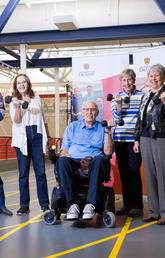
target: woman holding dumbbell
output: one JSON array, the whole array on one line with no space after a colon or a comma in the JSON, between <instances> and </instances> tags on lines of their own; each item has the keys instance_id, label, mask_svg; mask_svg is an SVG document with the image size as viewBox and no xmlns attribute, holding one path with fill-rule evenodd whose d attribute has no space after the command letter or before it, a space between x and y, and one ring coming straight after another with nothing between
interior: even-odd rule
<instances>
[{"instance_id":1,"label":"woman holding dumbbell","mask_svg":"<svg viewBox=\"0 0 165 258\"><path fill-rule=\"evenodd\" d=\"M27 75L23 74L18 74L14 80L13 87L12 100L10 104L10 113L13 124L12 129L12 145L15 149L18 161L19 177L20 203L20 208L17 212L17 215L25 214L30 212L29 207L30 200L29 187L29 182L30 162L32 158L33 166L36 178L37 186L37 192L40 206L43 211L49 208L49 202L47 184L45 170L44 153L46 152L47 142L47 136L42 109L40 98L32 89L31 83ZM28 102L28 107L23 110L21 105L22 101Z\"/></svg>"},{"instance_id":2,"label":"woman holding dumbbell","mask_svg":"<svg viewBox=\"0 0 165 258\"><path fill-rule=\"evenodd\" d=\"M134 132L141 99L144 94L142 91L137 90L134 84L136 79L136 73L131 69L127 69L122 71L120 75L120 79L123 90L116 95L112 101L111 109L113 119L118 120L124 119L124 126L117 125L114 129L114 139L115 151L122 185L123 201L123 207L115 213L118 215L127 215L131 217L135 217L142 216L143 214L142 189L142 185L140 173L141 157L139 153L135 154L133 149L134 143Z\"/></svg>"},{"instance_id":3,"label":"woman holding dumbbell","mask_svg":"<svg viewBox=\"0 0 165 258\"><path fill-rule=\"evenodd\" d=\"M165 68L161 64L157 64L150 67L148 71L148 79L151 86L148 92L144 95L140 108L137 123L135 129L135 141L134 150L137 154L141 151L144 167L147 190L147 194L149 210L149 216L143 219L143 222L150 222L158 220L157 225L165 225L165 158L164 154L165 148L165 84L164 86L165 78Z\"/></svg>"}]
</instances>

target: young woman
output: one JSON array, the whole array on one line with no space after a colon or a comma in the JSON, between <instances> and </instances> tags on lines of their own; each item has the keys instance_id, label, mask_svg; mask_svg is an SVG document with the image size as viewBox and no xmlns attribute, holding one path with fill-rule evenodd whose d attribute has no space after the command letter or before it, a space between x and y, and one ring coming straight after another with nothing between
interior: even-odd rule
<instances>
[{"instance_id":1,"label":"young woman","mask_svg":"<svg viewBox=\"0 0 165 258\"><path fill-rule=\"evenodd\" d=\"M10 113L13 124L12 129L12 145L15 149L18 161L19 177L20 203L20 207L18 211L17 210L17 215L21 215L30 212L29 207L30 199L29 186L29 182L30 162L32 158L32 162L35 174L37 187L37 192L40 206L43 211L49 209L49 202L47 185L47 181L45 171L44 153L46 152L47 144L47 136L42 109L40 98L32 89L31 83L27 75L23 74L16 75L13 85L12 101L10 104ZM22 104L25 100L28 104L28 107L25 109L22 108Z\"/></svg>"}]
</instances>

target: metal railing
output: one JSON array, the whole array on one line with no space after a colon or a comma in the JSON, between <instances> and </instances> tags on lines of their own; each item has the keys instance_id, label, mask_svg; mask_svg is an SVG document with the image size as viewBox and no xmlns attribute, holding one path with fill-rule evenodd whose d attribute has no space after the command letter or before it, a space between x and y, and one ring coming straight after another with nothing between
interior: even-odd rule
<instances>
[{"instance_id":1,"label":"metal railing","mask_svg":"<svg viewBox=\"0 0 165 258\"><path fill-rule=\"evenodd\" d=\"M4 159L15 158L16 156L14 148L11 147L11 141L12 137L0 137L0 159Z\"/></svg>"},{"instance_id":2,"label":"metal railing","mask_svg":"<svg viewBox=\"0 0 165 258\"><path fill-rule=\"evenodd\" d=\"M11 147L11 143L12 137L0 137L0 160L5 159L7 159L16 158L16 154L14 149L15 148ZM62 138L52 138L51 141L51 146L54 145L55 145L56 149L57 154L58 153L60 152L60 148L62 143Z\"/></svg>"}]
</instances>

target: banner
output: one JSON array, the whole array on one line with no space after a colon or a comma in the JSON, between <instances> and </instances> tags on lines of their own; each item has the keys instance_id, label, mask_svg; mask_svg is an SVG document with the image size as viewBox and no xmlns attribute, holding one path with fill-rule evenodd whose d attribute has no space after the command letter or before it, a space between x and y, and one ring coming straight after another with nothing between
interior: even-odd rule
<instances>
[{"instance_id":1,"label":"banner","mask_svg":"<svg viewBox=\"0 0 165 258\"><path fill-rule=\"evenodd\" d=\"M129 67L129 57L128 53L121 53L119 54L114 54L94 56L88 56L72 57L72 72L73 84L72 82L73 90L73 98L72 103L73 107L74 119L81 119L81 107L83 102L89 100L96 102L99 108L99 114L97 118L98 121L102 121L103 119L107 120L111 118L110 106L110 102L106 101L108 92L114 94L121 90L121 87L119 79L119 75L121 71Z\"/></svg>"},{"instance_id":2,"label":"banner","mask_svg":"<svg viewBox=\"0 0 165 258\"><path fill-rule=\"evenodd\" d=\"M147 80L147 72L150 67L155 64L160 64L164 66L165 66L165 46L161 46L159 47L149 48L141 50L135 51L133 53L133 64L134 62L133 68L135 72L137 77L136 84L137 88L143 90L143 91L147 91L149 87Z\"/></svg>"}]
</instances>

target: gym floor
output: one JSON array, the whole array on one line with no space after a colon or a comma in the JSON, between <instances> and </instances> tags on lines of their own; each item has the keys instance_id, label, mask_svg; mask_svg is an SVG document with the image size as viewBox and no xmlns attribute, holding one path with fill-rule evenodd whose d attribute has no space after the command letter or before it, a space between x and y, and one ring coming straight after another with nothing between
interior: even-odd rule
<instances>
[{"instance_id":1,"label":"gym floor","mask_svg":"<svg viewBox=\"0 0 165 258\"><path fill-rule=\"evenodd\" d=\"M0 214L0 258L39 258L44 257L50 258L64 256L71 258L76 257L104 258L109 257L130 258L135 257L155 258L164 257L164 238L165 226L158 226L156 222L148 223L143 223L140 218L134 219L124 216L116 216L116 223L114 228L106 228L102 222L96 224L94 220L83 225L70 221L63 220L64 214L60 222L55 225L46 225L42 220L42 215L38 202L36 192L36 185L34 173L31 168L30 179L30 194L31 192L30 214L17 217L16 212L19 206L18 172L15 159L14 161L0 161L0 175L4 183L5 194L6 198L6 206L13 211L13 216L10 217ZM53 170L53 165L46 161L46 170L49 189L49 196L51 196L51 192L55 184L55 180ZM122 201L119 196L116 196L116 210L122 206ZM147 215L147 201L144 197L144 215Z\"/></svg>"}]
</instances>

